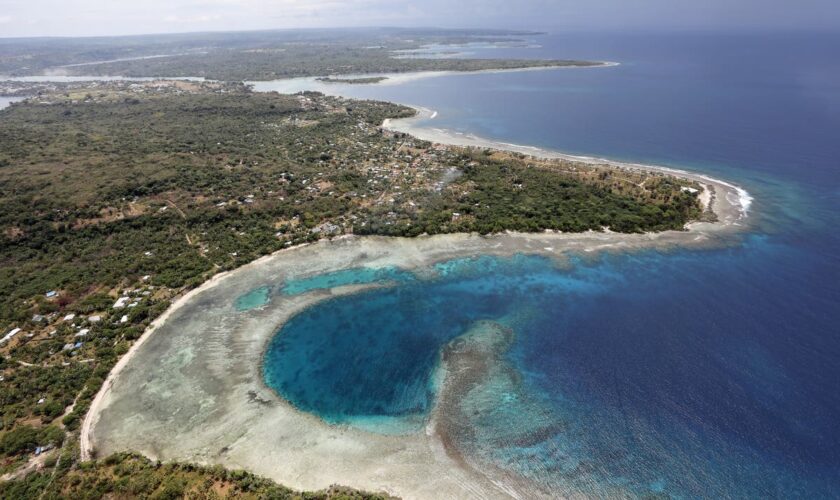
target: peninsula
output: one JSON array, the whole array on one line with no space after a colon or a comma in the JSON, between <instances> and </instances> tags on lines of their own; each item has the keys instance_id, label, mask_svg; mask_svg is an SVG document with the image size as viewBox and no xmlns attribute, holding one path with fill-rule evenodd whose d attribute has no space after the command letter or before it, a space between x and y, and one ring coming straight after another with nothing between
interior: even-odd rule
<instances>
[{"instance_id":1,"label":"peninsula","mask_svg":"<svg viewBox=\"0 0 840 500\"><path fill-rule=\"evenodd\" d=\"M121 37L98 39L75 39L70 43L60 39L22 39L12 44L0 45L0 75L19 77L44 75L51 76L97 76L202 78L223 81L254 81L311 76L398 73L425 71L470 71L548 67L577 67L600 66L602 62L567 59L522 59L427 57L401 58L405 50L415 50L431 44L453 46L478 42L499 43L518 41L539 34L534 32L506 30L447 30L392 28L363 30L343 29L308 31L275 31Z\"/></svg>"}]
</instances>

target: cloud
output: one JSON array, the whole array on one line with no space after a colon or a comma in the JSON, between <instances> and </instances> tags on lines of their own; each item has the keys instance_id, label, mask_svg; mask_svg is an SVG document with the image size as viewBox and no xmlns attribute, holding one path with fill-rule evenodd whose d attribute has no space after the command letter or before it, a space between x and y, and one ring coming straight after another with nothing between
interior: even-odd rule
<instances>
[{"instance_id":1,"label":"cloud","mask_svg":"<svg viewBox=\"0 0 840 500\"><path fill-rule=\"evenodd\" d=\"M665 28L669 29L749 27L786 28L840 28L840 4L835 0L719 0L555 0L143 0L131 2L107 0L0 0L0 36L135 34L191 30L235 30L312 27L367 26L406 26L546 28L620 29L633 28Z\"/></svg>"},{"instance_id":2,"label":"cloud","mask_svg":"<svg viewBox=\"0 0 840 500\"><path fill-rule=\"evenodd\" d=\"M210 15L199 15L184 17L176 15L168 15L163 18L164 23L193 24L209 23L221 20L222 16L218 14Z\"/></svg>"}]
</instances>

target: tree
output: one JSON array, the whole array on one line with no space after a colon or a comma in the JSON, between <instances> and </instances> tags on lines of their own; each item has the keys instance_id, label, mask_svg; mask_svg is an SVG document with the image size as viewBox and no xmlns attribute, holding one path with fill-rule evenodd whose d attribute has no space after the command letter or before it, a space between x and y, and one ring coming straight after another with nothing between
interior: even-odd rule
<instances>
[{"instance_id":1,"label":"tree","mask_svg":"<svg viewBox=\"0 0 840 500\"><path fill-rule=\"evenodd\" d=\"M0 453L7 455L16 455L26 451L31 450L37 445L38 437L38 431L33 427L26 425L20 425L5 433L0 438Z\"/></svg>"}]
</instances>

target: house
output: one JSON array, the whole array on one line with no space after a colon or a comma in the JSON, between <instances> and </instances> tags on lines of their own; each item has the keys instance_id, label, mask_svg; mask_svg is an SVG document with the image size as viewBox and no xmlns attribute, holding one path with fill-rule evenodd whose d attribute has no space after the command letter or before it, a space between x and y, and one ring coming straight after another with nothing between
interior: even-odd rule
<instances>
[{"instance_id":1,"label":"house","mask_svg":"<svg viewBox=\"0 0 840 500\"><path fill-rule=\"evenodd\" d=\"M44 295L48 298L52 298L56 296L57 296L58 293L55 291L49 291Z\"/></svg>"},{"instance_id":2,"label":"house","mask_svg":"<svg viewBox=\"0 0 840 500\"><path fill-rule=\"evenodd\" d=\"M73 313L69 313L62 319L65 321L71 321L75 318L75 314Z\"/></svg>"},{"instance_id":3,"label":"house","mask_svg":"<svg viewBox=\"0 0 840 500\"><path fill-rule=\"evenodd\" d=\"M101 321L101 316L97 315L93 315L88 317L88 321L89 321L92 323L96 323Z\"/></svg>"},{"instance_id":4,"label":"house","mask_svg":"<svg viewBox=\"0 0 840 500\"><path fill-rule=\"evenodd\" d=\"M122 296L114 303L113 308L117 309L125 307L126 303L130 300L128 296Z\"/></svg>"},{"instance_id":5,"label":"house","mask_svg":"<svg viewBox=\"0 0 840 500\"><path fill-rule=\"evenodd\" d=\"M120 320L120 323L124 323L128 322L129 318L128 315L123 315Z\"/></svg>"},{"instance_id":6,"label":"house","mask_svg":"<svg viewBox=\"0 0 840 500\"><path fill-rule=\"evenodd\" d=\"M16 335L21 332L21 328L14 328L1 339L0 340L0 344L2 344L6 342L12 338Z\"/></svg>"},{"instance_id":7,"label":"house","mask_svg":"<svg viewBox=\"0 0 840 500\"><path fill-rule=\"evenodd\" d=\"M79 337L86 336L90 331L90 329L86 328L84 328L74 335L75 337Z\"/></svg>"}]
</instances>

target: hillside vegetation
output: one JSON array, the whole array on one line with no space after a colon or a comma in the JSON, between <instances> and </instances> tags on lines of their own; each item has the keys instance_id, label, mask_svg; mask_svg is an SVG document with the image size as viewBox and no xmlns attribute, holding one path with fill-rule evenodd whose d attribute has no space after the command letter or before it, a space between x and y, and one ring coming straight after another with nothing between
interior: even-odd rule
<instances>
[{"instance_id":1,"label":"hillside vegetation","mask_svg":"<svg viewBox=\"0 0 840 500\"><path fill-rule=\"evenodd\" d=\"M85 464L74 469L65 469L58 482L52 474L42 473L31 474L25 480L4 483L0 481L0 498L72 498L76 500L96 500L107 498L163 500L185 498L197 500L232 498L251 500L261 499L284 500L384 500L392 497L381 494L373 494L335 486L323 491L313 492L297 492L243 471L226 470L220 466L206 467L187 464L161 464L133 454L116 454L104 460Z\"/></svg>"}]
</instances>

